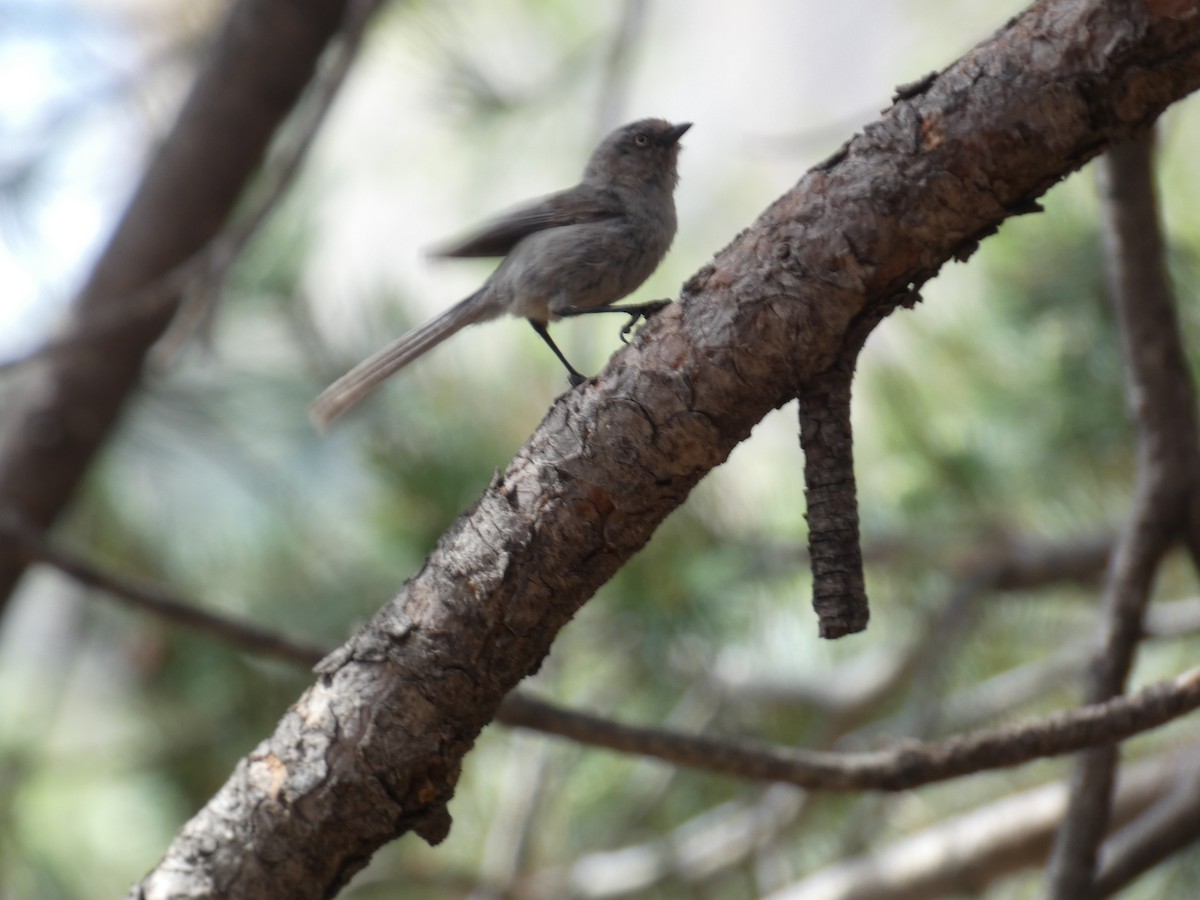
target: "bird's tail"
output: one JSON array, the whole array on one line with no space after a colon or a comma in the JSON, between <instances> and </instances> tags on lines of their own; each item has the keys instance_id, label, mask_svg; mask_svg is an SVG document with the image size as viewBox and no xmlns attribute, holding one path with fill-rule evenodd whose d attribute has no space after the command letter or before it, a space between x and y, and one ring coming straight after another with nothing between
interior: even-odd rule
<instances>
[{"instance_id":1,"label":"bird's tail","mask_svg":"<svg viewBox=\"0 0 1200 900\"><path fill-rule=\"evenodd\" d=\"M386 379L466 326L495 315L489 304L484 302L484 291L481 289L430 321L404 335L360 363L324 390L316 399L310 408L310 417L318 429L322 430L359 403Z\"/></svg>"}]
</instances>

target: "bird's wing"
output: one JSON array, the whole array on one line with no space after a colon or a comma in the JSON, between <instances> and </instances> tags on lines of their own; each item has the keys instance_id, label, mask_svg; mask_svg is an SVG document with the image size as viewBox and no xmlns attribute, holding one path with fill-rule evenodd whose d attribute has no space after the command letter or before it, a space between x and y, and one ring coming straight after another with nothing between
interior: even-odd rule
<instances>
[{"instance_id":1,"label":"bird's wing","mask_svg":"<svg viewBox=\"0 0 1200 900\"><path fill-rule=\"evenodd\" d=\"M433 250L430 255L455 258L504 256L521 240L531 234L549 228L594 222L617 217L621 214L621 205L613 192L580 185L548 196L529 206L515 210L484 226L478 231L456 242Z\"/></svg>"}]
</instances>

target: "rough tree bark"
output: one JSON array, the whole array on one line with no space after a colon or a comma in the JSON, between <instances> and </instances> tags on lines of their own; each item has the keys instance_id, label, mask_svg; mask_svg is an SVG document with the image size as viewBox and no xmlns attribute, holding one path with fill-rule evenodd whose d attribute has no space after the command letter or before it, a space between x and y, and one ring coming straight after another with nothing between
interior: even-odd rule
<instances>
[{"instance_id":1,"label":"rough tree bark","mask_svg":"<svg viewBox=\"0 0 1200 900\"><path fill-rule=\"evenodd\" d=\"M1170 103L1200 86L1200 20L1186 3L1052 0L1029 10L919 90L903 98L824 166L811 172L684 286L682 302L663 311L598 378L558 400L532 438L469 511L446 533L423 567L365 629L319 667L320 677L173 842L164 859L132 892L133 897L326 897L335 894L380 845L411 830L436 843L450 827L447 809L464 756L507 692L541 663L556 633L767 412L797 394L833 362L854 320L918 287L938 270L1114 139L1146 126Z\"/></svg>"}]
</instances>

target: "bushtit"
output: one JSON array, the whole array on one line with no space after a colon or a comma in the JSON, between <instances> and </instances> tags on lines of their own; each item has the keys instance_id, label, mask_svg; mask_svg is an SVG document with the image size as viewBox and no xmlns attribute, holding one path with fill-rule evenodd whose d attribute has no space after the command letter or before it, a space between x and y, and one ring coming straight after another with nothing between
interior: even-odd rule
<instances>
[{"instance_id":1,"label":"bushtit","mask_svg":"<svg viewBox=\"0 0 1200 900\"><path fill-rule=\"evenodd\" d=\"M640 319L660 309L667 301L620 307L613 305L639 287L658 266L676 234L676 217L673 194L677 181L678 142L691 123L673 125L661 119L645 119L619 128L604 139L589 158L581 183L509 213L469 237L434 252L443 257L505 257L480 289L445 312L374 354L328 387L315 401L310 414L322 429L358 403L381 382L464 327L508 313L526 318L567 369L573 387L586 380L566 359L547 332L547 323L562 317L601 312L624 312L632 316L621 337Z\"/></svg>"}]
</instances>

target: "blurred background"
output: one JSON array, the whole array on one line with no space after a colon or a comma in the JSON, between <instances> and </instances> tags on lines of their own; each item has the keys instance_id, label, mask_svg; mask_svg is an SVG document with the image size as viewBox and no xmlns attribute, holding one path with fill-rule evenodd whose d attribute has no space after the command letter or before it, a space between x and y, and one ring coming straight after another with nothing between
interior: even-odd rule
<instances>
[{"instance_id":1,"label":"blurred background","mask_svg":"<svg viewBox=\"0 0 1200 900\"><path fill-rule=\"evenodd\" d=\"M619 123L649 115L694 122L682 152L678 238L664 265L634 299L667 297L804 173L889 105L894 87L954 61L1025 5L1019 2L708 0L465 0L449 3L392 0L377 18L296 182L231 271L207 324L162 352L57 537L109 569L170 588L205 608L321 645L336 646L414 572L439 535L503 468L567 384L559 365L527 326L510 319L471 329L413 366L328 437L312 432L306 406L324 384L389 339L475 289L492 263L427 259L426 249L519 202L574 183L596 139ZM1089 168L1049 192L1045 214L1010 220L966 265L951 264L924 291L924 303L889 318L867 344L855 388L856 459L873 619L868 633L833 643L817 640L806 564L803 483L794 403L771 415L564 632L531 686L561 702L624 719L820 748L866 749L1024 718L1076 702L1105 550L1130 501L1132 454L1119 348L1104 290L1094 180ZM310 674L117 607L49 568L32 569L0 630L0 898L90 898L123 894L310 681ZM817 795L686 771L492 726L467 760L448 841L434 850L410 837L384 849L343 895L356 898L557 897L753 897L1063 774L1067 762L1050 761L895 795ZM0 362L34 351L54 330L181 101L227 5L216 0L0 0ZM1197 105L1190 100L1161 120L1159 186L1187 337L1196 337L1200 236ZM1182 561L1167 568L1158 593L1178 613L1141 655L1134 686L1186 669L1198 649L1192 581ZM596 372L619 346L616 321L558 324L554 335L583 372ZM1128 897L1200 896L1200 854L1188 853L1139 882ZM973 896L1037 897L1037 863L994 870ZM1197 737L1187 720L1129 744L1134 759Z\"/></svg>"}]
</instances>

